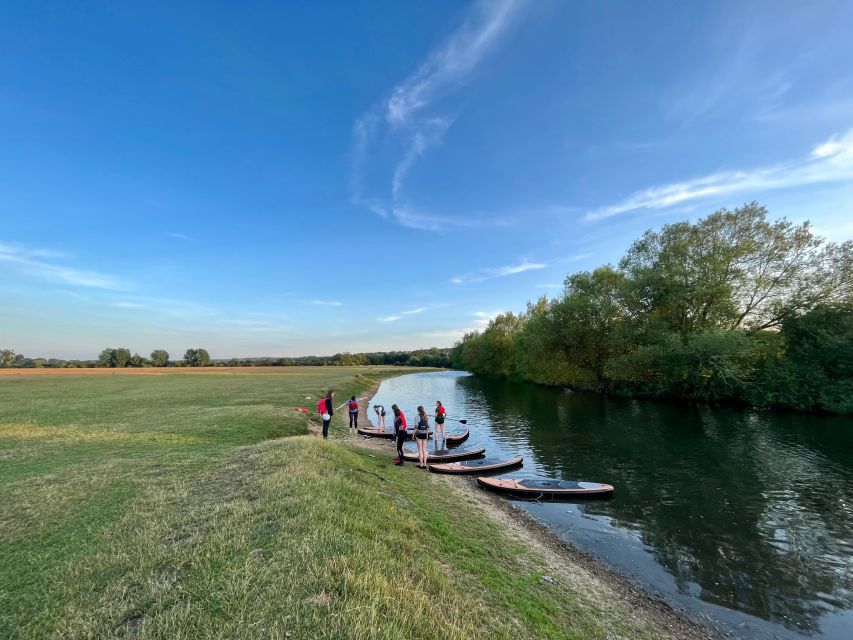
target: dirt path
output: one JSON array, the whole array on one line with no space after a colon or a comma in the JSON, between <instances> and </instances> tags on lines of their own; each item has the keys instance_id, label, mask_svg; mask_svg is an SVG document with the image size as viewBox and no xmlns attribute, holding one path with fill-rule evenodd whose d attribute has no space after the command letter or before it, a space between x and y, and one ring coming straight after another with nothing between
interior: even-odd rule
<instances>
[{"instance_id":1,"label":"dirt path","mask_svg":"<svg viewBox=\"0 0 853 640\"><path fill-rule=\"evenodd\" d=\"M564 541L521 508L502 498L479 488L472 478L429 474L431 481L444 484L457 493L472 509L479 510L494 521L511 537L531 547L544 558L553 576L591 595L604 610L614 611L613 603L627 605L634 623L640 621L653 636L692 640L718 640L724 636L691 620L665 602L647 592L626 577L607 567L593 556ZM330 437L343 443L384 453L390 459L395 456L394 441L350 435L345 426L330 432ZM370 400L378 389L378 382L364 397L360 408L359 425L369 426L368 413ZM319 435L320 425L312 421L309 431ZM333 419L332 426L343 422Z\"/></svg>"}]
</instances>

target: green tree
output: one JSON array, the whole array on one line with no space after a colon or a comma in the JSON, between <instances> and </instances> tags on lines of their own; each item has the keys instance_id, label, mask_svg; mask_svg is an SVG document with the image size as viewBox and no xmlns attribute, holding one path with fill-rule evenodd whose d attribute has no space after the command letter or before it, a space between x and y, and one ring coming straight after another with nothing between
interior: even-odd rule
<instances>
[{"instance_id":1,"label":"green tree","mask_svg":"<svg viewBox=\"0 0 853 640\"><path fill-rule=\"evenodd\" d=\"M14 350L4 349L0 351L0 368L6 368L13 367L16 362L16 355Z\"/></svg>"},{"instance_id":2,"label":"green tree","mask_svg":"<svg viewBox=\"0 0 853 640\"><path fill-rule=\"evenodd\" d=\"M131 353L129 349L125 348L117 348L115 351L115 366L118 368L123 368L127 367L130 362L131 358Z\"/></svg>"},{"instance_id":3,"label":"green tree","mask_svg":"<svg viewBox=\"0 0 853 640\"><path fill-rule=\"evenodd\" d=\"M210 357L207 351L202 348L191 348L186 350L184 357L184 362L186 366L197 367L210 365Z\"/></svg>"},{"instance_id":4,"label":"green tree","mask_svg":"<svg viewBox=\"0 0 853 640\"><path fill-rule=\"evenodd\" d=\"M104 348L100 353L98 359L98 366L106 368L115 367L116 365L116 348Z\"/></svg>"},{"instance_id":5,"label":"green tree","mask_svg":"<svg viewBox=\"0 0 853 640\"><path fill-rule=\"evenodd\" d=\"M168 366L169 362L169 353L165 350L159 349L151 352L150 356L150 360L153 366L158 367L164 367Z\"/></svg>"}]
</instances>

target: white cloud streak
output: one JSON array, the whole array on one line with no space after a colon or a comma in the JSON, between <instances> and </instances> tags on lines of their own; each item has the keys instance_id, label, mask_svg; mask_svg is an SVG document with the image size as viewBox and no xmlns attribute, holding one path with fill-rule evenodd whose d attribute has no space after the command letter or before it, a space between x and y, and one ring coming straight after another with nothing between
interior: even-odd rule
<instances>
[{"instance_id":1,"label":"white cloud streak","mask_svg":"<svg viewBox=\"0 0 853 640\"><path fill-rule=\"evenodd\" d=\"M618 203L590 211L583 218L589 221L602 220L631 211L664 209L696 200L745 192L755 193L777 189L823 183L853 180L853 128L846 133L834 136L818 146L806 157L782 164L755 168L750 170L719 172L690 180L649 188L636 192Z\"/></svg>"},{"instance_id":2,"label":"white cloud streak","mask_svg":"<svg viewBox=\"0 0 853 640\"><path fill-rule=\"evenodd\" d=\"M308 304L321 306L325 306L338 307L343 306L343 302L337 301L332 301L322 300L316 299L318 300L309 300Z\"/></svg>"},{"instance_id":3,"label":"white cloud streak","mask_svg":"<svg viewBox=\"0 0 853 640\"><path fill-rule=\"evenodd\" d=\"M437 307L431 306L424 306L400 312L396 314L378 318L378 321L387 323L394 322L402 319L406 316L417 315Z\"/></svg>"},{"instance_id":4,"label":"white cloud streak","mask_svg":"<svg viewBox=\"0 0 853 640\"><path fill-rule=\"evenodd\" d=\"M480 0L473 6L463 24L444 42L431 53L417 71L393 88L387 101L376 106L356 120L352 133L353 156L350 183L351 201L384 218L392 218L400 225L411 228L434 231L449 227L470 226L469 220L417 212L405 199L404 191L405 181L416 162L430 149L440 145L455 118L425 113L437 102L458 91L510 26L524 0ZM365 195L363 187L364 171L375 141L383 136L399 141L402 152L394 167L390 182L390 199Z\"/></svg>"},{"instance_id":5,"label":"white cloud streak","mask_svg":"<svg viewBox=\"0 0 853 640\"><path fill-rule=\"evenodd\" d=\"M533 270L537 270L546 268L547 264L529 262L525 260L517 264L494 268L485 268L475 272L459 275L452 278L450 282L454 284L466 284L477 283L496 278L509 276Z\"/></svg>"},{"instance_id":6,"label":"white cloud streak","mask_svg":"<svg viewBox=\"0 0 853 640\"><path fill-rule=\"evenodd\" d=\"M52 251L36 249L30 249L16 245L0 243L0 262L15 267L26 274L44 280L60 284L111 290L120 290L124 288L118 279L113 276L94 271L82 270L46 261L45 258L54 257L61 255Z\"/></svg>"}]
</instances>

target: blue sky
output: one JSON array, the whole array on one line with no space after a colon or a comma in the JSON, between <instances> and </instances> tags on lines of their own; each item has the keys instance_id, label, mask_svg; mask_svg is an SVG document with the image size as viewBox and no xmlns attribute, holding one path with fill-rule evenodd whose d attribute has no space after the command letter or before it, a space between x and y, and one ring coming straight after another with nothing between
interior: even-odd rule
<instances>
[{"instance_id":1,"label":"blue sky","mask_svg":"<svg viewBox=\"0 0 853 640\"><path fill-rule=\"evenodd\" d=\"M323 354L334 352L445 346L501 310L520 310L528 299L556 294L567 273L615 261L644 229L757 200L778 216L810 221L835 242L853 237L853 2L586 2L499 0L492 2L155 3L5 3L0 10L0 344L31 356L93 357L105 346L125 346L144 354L160 346L179 356L189 346L206 346L214 357Z\"/></svg>"}]
</instances>

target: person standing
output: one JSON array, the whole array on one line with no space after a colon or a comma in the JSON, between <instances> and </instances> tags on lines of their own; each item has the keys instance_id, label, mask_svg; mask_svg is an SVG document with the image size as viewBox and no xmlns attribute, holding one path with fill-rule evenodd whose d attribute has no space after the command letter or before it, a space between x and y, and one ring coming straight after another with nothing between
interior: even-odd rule
<instances>
[{"instance_id":1,"label":"person standing","mask_svg":"<svg viewBox=\"0 0 853 640\"><path fill-rule=\"evenodd\" d=\"M324 397L319 400L317 406L322 422L322 437L326 440L328 437L328 432L331 419L334 414L333 399L334 395L334 391L330 389Z\"/></svg>"},{"instance_id":2,"label":"person standing","mask_svg":"<svg viewBox=\"0 0 853 640\"><path fill-rule=\"evenodd\" d=\"M359 403L362 398L357 398L353 395L350 400L347 401L339 407L347 406L349 414L349 428L351 434L354 427L357 430L358 415L359 411Z\"/></svg>"},{"instance_id":3,"label":"person standing","mask_svg":"<svg viewBox=\"0 0 853 640\"><path fill-rule=\"evenodd\" d=\"M403 451L403 444L408 436L406 419L404 414L396 404L392 404L392 411L395 417L394 424L398 457L395 461L395 465L400 466L404 464Z\"/></svg>"},{"instance_id":4,"label":"person standing","mask_svg":"<svg viewBox=\"0 0 853 640\"><path fill-rule=\"evenodd\" d=\"M418 449L418 455L419 461L418 468L427 469L427 440L429 436L429 423L427 415L423 406L417 406L418 420L415 431L415 437Z\"/></svg>"},{"instance_id":5,"label":"person standing","mask_svg":"<svg viewBox=\"0 0 853 640\"><path fill-rule=\"evenodd\" d=\"M441 401L436 401L436 407L434 416L435 418L435 433L434 435L437 448L440 434L443 449L446 445L446 436L444 426L446 418L446 410L443 406Z\"/></svg>"}]
</instances>

